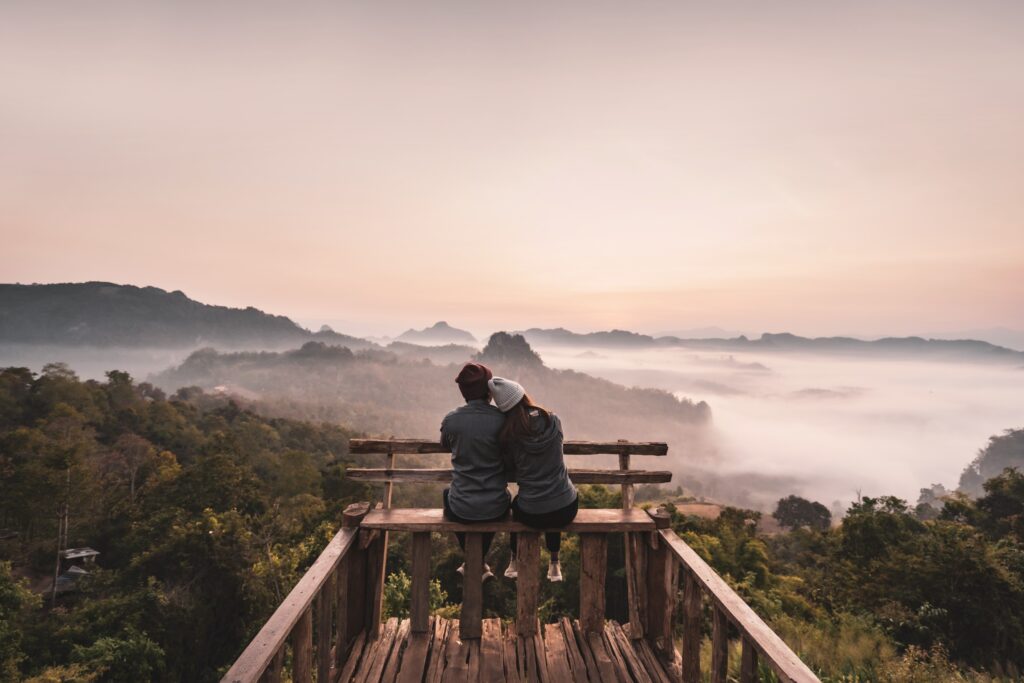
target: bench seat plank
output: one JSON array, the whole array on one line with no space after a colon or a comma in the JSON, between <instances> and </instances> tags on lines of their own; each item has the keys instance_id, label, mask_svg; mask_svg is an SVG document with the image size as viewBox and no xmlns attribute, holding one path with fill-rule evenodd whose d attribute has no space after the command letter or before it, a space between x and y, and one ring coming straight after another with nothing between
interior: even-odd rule
<instances>
[{"instance_id":1,"label":"bench seat plank","mask_svg":"<svg viewBox=\"0 0 1024 683\"><path fill-rule=\"evenodd\" d=\"M474 532L523 532L538 531L512 520L510 516L503 520L468 524L460 524L444 518L442 508L397 508L372 510L362 519L361 528L419 532L423 531ZM634 508L625 510L615 509L581 509L574 521L565 527L550 530L582 533L601 533L635 531L653 531L656 525L646 511Z\"/></svg>"},{"instance_id":2,"label":"bench seat plank","mask_svg":"<svg viewBox=\"0 0 1024 683\"><path fill-rule=\"evenodd\" d=\"M621 441L601 442L572 440L563 442L563 452L567 455L595 455L606 454L662 456L667 455L667 444L663 442L635 442ZM349 451L354 454L382 454L387 453L408 454L450 453L450 449L442 447L438 440L408 439L350 439Z\"/></svg>"},{"instance_id":3,"label":"bench seat plank","mask_svg":"<svg viewBox=\"0 0 1024 683\"><path fill-rule=\"evenodd\" d=\"M568 474L574 484L623 484L666 483L672 481L672 472L666 471L621 470L580 469L569 469ZM450 482L452 478L452 470L448 468L395 469L375 468L348 468L345 473L348 478L362 481L397 482ZM508 481L515 481L514 477Z\"/></svg>"}]
</instances>

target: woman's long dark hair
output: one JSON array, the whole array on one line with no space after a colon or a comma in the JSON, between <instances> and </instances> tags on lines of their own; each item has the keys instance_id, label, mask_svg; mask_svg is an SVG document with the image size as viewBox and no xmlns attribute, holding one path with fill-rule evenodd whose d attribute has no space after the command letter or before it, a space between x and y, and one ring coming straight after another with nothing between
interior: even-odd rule
<instances>
[{"instance_id":1,"label":"woman's long dark hair","mask_svg":"<svg viewBox=\"0 0 1024 683\"><path fill-rule=\"evenodd\" d=\"M550 423L551 413L541 406L533 402L529 395L524 394L523 398L506 414L505 421L498 434L499 442L502 447L508 447L512 442L523 440L532 433L530 422L531 418L530 413L536 411L544 418L545 422L544 428L546 429Z\"/></svg>"}]
</instances>

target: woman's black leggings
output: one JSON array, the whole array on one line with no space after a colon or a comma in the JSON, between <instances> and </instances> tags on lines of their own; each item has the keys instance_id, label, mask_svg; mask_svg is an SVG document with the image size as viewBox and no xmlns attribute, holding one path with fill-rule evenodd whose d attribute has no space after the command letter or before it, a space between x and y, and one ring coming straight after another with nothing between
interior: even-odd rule
<instances>
[{"instance_id":1,"label":"woman's black leggings","mask_svg":"<svg viewBox=\"0 0 1024 683\"><path fill-rule=\"evenodd\" d=\"M566 506L547 513L535 514L524 512L518 507L518 497L513 500L511 505L512 509L513 519L533 528L541 529L566 526L575 518L578 511L578 496L573 502ZM561 532L546 532L545 537L545 545L550 553L559 553L561 540ZM513 556L517 554L517 536L516 532L510 532L510 544Z\"/></svg>"},{"instance_id":2,"label":"woman's black leggings","mask_svg":"<svg viewBox=\"0 0 1024 683\"><path fill-rule=\"evenodd\" d=\"M506 519L507 512L503 512L502 515L492 519L482 520L471 520L460 517L453 512L449 505L449 489L445 488L443 492L443 502L444 516L451 521L464 524L473 524L474 522L491 521L500 521ZM483 554L485 557L496 534L492 532L482 534L482 548ZM458 532L455 534L461 550L465 551L465 533Z\"/></svg>"}]
</instances>

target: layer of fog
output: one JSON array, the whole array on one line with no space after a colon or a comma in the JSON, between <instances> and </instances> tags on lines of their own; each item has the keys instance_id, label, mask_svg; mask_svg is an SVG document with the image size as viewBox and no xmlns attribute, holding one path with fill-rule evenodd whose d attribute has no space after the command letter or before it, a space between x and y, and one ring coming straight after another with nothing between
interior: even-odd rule
<instances>
[{"instance_id":1,"label":"layer of fog","mask_svg":"<svg viewBox=\"0 0 1024 683\"><path fill-rule=\"evenodd\" d=\"M1024 426L1024 369L1017 367L844 358L840 359L782 354L717 354L676 348L641 351L537 347L547 365L557 368L570 368L628 385L662 388L712 405L712 453L670 453L671 468L686 487L720 500L767 508L782 495L797 493L817 499L834 508L843 509L858 495L894 494L915 502L920 488L937 482L955 488L960 472L989 438L1005 429Z\"/></svg>"},{"instance_id":2,"label":"layer of fog","mask_svg":"<svg viewBox=\"0 0 1024 683\"><path fill-rule=\"evenodd\" d=\"M47 363L64 362L75 371L81 379L103 380L107 371L113 369L122 370L141 380L151 374L181 363L196 348L140 348L13 344L0 344L0 367L26 367L39 374Z\"/></svg>"}]
</instances>

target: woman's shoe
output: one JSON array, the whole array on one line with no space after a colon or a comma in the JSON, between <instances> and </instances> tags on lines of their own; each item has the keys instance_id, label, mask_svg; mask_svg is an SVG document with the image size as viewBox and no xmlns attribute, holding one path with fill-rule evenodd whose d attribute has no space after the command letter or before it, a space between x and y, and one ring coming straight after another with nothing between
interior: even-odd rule
<instances>
[{"instance_id":1,"label":"woman's shoe","mask_svg":"<svg viewBox=\"0 0 1024 683\"><path fill-rule=\"evenodd\" d=\"M510 561L509 565L505 571L504 576L510 579L516 579L518 574L517 569L517 564L514 556Z\"/></svg>"},{"instance_id":2,"label":"woman's shoe","mask_svg":"<svg viewBox=\"0 0 1024 683\"><path fill-rule=\"evenodd\" d=\"M549 564L547 575L547 579L551 582L561 582L563 579L560 567L560 564L557 560Z\"/></svg>"}]
</instances>

